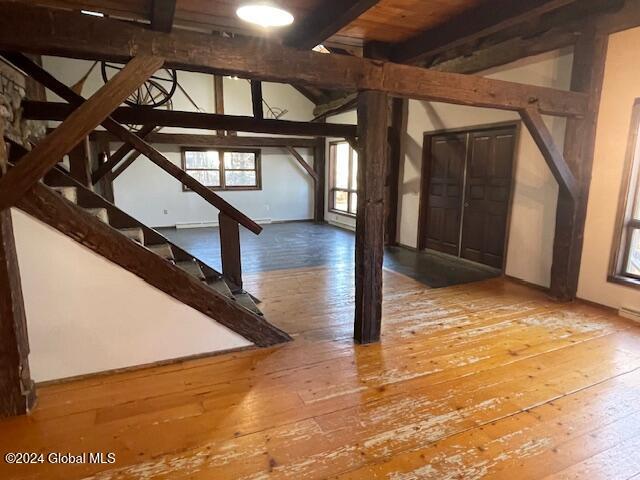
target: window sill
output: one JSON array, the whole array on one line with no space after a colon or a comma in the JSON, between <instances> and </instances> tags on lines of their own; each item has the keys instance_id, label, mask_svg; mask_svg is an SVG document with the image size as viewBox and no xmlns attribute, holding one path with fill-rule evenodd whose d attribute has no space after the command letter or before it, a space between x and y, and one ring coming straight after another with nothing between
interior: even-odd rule
<instances>
[{"instance_id":1,"label":"window sill","mask_svg":"<svg viewBox=\"0 0 640 480\"><path fill-rule=\"evenodd\" d=\"M349 218L355 219L356 218L356 214L354 214L346 212L333 209L330 209L329 212L335 214Z\"/></svg>"},{"instance_id":2,"label":"window sill","mask_svg":"<svg viewBox=\"0 0 640 480\"><path fill-rule=\"evenodd\" d=\"M640 280L620 275L609 275L607 279L609 282L633 288L640 289Z\"/></svg>"}]
</instances>

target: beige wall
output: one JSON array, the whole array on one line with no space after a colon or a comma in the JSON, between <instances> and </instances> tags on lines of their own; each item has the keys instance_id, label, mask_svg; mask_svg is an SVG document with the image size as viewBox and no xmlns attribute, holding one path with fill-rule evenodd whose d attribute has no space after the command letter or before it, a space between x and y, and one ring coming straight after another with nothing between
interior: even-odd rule
<instances>
[{"instance_id":1,"label":"beige wall","mask_svg":"<svg viewBox=\"0 0 640 480\"><path fill-rule=\"evenodd\" d=\"M640 27L615 34L610 37L596 139L595 154L591 187L588 208L578 294L579 297L617 308L622 307L640 309L640 293L635 289L607 282L608 267L614 234L614 225L622 181L622 175L628 141L633 103L640 95Z\"/></svg>"},{"instance_id":2,"label":"beige wall","mask_svg":"<svg viewBox=\"0 0 640 480\"><path fill-rule=\"evenodd\" d=\"M516 173L513 207L508 236L507 274L538 285L549 286L557 195L557 184L532 138L525 129L521 129L520 138L517 146ZM406 154L400 175L401 180L399 209L400 213L399 240L402 244L413 247L417 246L418 216L423 137L425 132L474 126L509 121L519 121L518 115L511 112L419 101L410 101L407 137L405 138ZM561 89L568 89L570 84L572 57L571 51L561 51L530 58L483 74L488 77ZM563 144L565 120L548 116L545 120L559 146Z\"/></svg>"},{"instance_id":3,"label":"beige wall","mask_svg":"<svg viewBox=\"0 0 640 480\"><path fill-rule=\"evenodd\" d=\"M24 296L31 353L29 359L32 376L36 381L50 380L143 364L185 356L251 345L250 342L199 312L181 303L146 283L138 277L101 257L50 227L17 210L12 210L18 257Z\"/></svg>"}]
</instances>

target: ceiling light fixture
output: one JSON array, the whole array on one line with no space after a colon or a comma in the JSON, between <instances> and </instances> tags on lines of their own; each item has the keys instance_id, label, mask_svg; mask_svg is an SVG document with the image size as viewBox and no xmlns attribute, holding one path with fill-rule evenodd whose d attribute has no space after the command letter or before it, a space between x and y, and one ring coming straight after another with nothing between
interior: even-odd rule
<instances>
[{"instance_id":1,"label":"ceiling light fixture","mask_svg":"<svg viewBox=\"0 0 640 480\"><path fill-rule=\"evenodd\" d=\"M100 12L85 10L81 10L81 13L92 16L100 17L104 17L104 14Z\"/></svg>"},{"instance_id":2,"label":"ceiling light fixture","mask_svg":"<svg viewBox=\"0 0 640 480\"><path fill-rule=\"evenodd\" d=\"M289 25L293 23L294 19L293 15L287 11L268 4L248 4L238 8L236 12L239 18L247 22L262 26L266 28L271 27L281 27Z\"/></svg>"}]
</instances>

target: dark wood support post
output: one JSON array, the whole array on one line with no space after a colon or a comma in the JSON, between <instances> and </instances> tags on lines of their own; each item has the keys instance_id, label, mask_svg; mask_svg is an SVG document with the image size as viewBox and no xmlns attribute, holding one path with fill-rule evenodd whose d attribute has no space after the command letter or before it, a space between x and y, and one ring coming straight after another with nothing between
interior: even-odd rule
<instances>
[{"instance_id":1,"label":"dark wood support post","mask_svg":"<svg viewBox=\"0 0 640 480\"><path fill-rule=\"evenodd\" d=\"M45 101L47 100L45 87L40 83L34 79L29 76L25 77L25 96L28 100L41 101ZM27 55L36 65L42 66L42 60L41 55Z\"/></svg>"},{"instance_id":2,"label":"dark wood support post","mask_svg":"<svg viewBox=\"0 0 640 480\"><path fill-rule=\"evenodd\" d=\"M404 136L406 132L408 117L408 100L403 98L391 98L388 158L387 166L385 192L385 245L397 245L397 226L400 165L404 157Z\"/></svg>"},{"instance_id":3,"label":"dark wood support post","mask_svg":"<svg viewBox=\"0 0 640 480\"><path fill-rule=\"evenodd\" d=\"M68 155L69 161L70 175L84 186L92 190L93 184L91 180L90 151L89 137L86 137L85 139L70 151Z\"/></svg>"},{"instance_id":4,"label":"dark wood support post","mask_svg":"<svg viewBox=\"0 0 640 480\"><path fill-rule=\"evenodd\" d=\"M101 171L103 166L111 163L111 157L110 144L106 139L102 138L96 142L96 171ZM104 174L96 184L98 192L109 202L114 203L114 197L112 173L109 171Z\"/></svg>"},{"instance_id":5,"label":"dark wood support post","mask_svg":"<svg viewBox=\"0 0 640 480\"><path fill-rule=\"evenodd\" d=\"M317 139L317 143L314 149L314 166L313 166L317 179L314 183L314 223L321 224L325 223L325 213L326 167L326 139L322 137Z\"/></svg>"},{"instance_id":6,"label":"dark wood support post","mask_svg":"<svg viewBox=\"0 0 640 480\"><path fill-rule=\"evenodd\" d=\"M219 227L221 251L222 267L223 274L225 278L232 286L232 290L241 290L243 286L242 280L241 257L239 229L239 223L221 212L219 214Z\"/></svg>"},{"instance_id":7,"label":"dark wood support post","mask_svg":"<svg viewBox=\"0 0 640 480\"><path fill-rule=\"evenodd\" d=\"M28 361L29 349L25 311L11 215L11 209L0 210L0 418L21 415L27 413L35 403L36 396L35 385L31 379ZM0 176L5 174L7 166L7 154L4 138L4 126L0 117Z\"/></svg>"},{"instance_id":8,"label":"dark wood support post","mask_svg":"<svg viewBox=\"0 0 640 480\"><path fill-rule=\"evenodd\" d=\"M262 82L256 80L252 80L251 85L252 105L254 118L259 119L264 119L263 97L262 88Z\"/></svg>"},{"instance_id":9,"label":"dark wood support post","mask_svg":"<svg viewBox=\"0 0 640 480\"><path fill-rule=\"evenodd\" d=\"M385 169L387 153L388 98L384 93L371 91L360 92L358 100L358 135L359 143L358 182L358 200L356 221L355 280L355 312L354 339L360 343L370 343L378 341L380 337L382 313L382 275L384 232L384 201Z\"/></svg>"},{"instance_id":10,"label":"dark wood support post","mask_svg":"<svg viewBox=\"0 0 640 480\"><path fill-rule=\"evenodd\" d=\"M215 113L220 115L224 115L225 111L224 104L224 77L220 75L214 75L213 78L214 91ZM236 135L236 132L223 130L217 130L217 135L228 135L232 136Z\"/></svg>"},{"instance_id":11,"label":"dark wood support post","mask_svg":"<svg viewBox=\"0 0 640 480\"><path fill-rule=\"evenodd\" d=\"M588 111L583 118L568 118L565 137L564 156L578 183L578 197L574 200L566 191L559 191L551 277L551 294L558 299L568 301L576 297L580 269L587 204L589 193L593 161L597 121L608 41L608 36L596 33L592 27L582 33L575 46L572 79L572 91L589 94Z\"/></svg>"}]
</instances>

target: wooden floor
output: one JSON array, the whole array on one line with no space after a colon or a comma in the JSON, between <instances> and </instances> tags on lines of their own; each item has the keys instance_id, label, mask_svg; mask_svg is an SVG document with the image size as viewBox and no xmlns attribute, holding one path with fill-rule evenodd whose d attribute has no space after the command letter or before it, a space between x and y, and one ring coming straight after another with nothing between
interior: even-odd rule
<instances>
[{"instance_id":1,"label":"wooden floor","mask_svg":"<svg viewBox=\"0 0 640 480\"><path fill-rule=\"evenodd\" d=\"M258 236L245 229L240 230L241 239L242 273L256 273L274 270L320 267L334 268L353 267L355 260L355 236L353 232L327 224L320 225L309 222L288 222L263 225L264 231ZM436 288L492 278L500 275L500 271L496 269L433 251L419 251L398 246L385 248L384 263L386 268L410 277L426 285ZM218 227L184 229L166 228L160 229L161 233L172 241L217 270L222 271L220 249L220 236Z\"/></svg>"},{"instance_id":2,"label":"wooden floor","mask_svg":"<svg viewBox=\"0 0 640 480\"><path fill-rule=\"evenodd\" d=\"M115 452L115 465L0 465L0 478L103 479L359 479L575 479L640 479L640 327L599 308L582 304L562 305L547 300L543 293L500 279L435 290L393 272L385 272L385 306L382 344L355 347L351 340L352 306L351 270L307 269L259 273L248 279L247 288L265 301L261 306L270 320L296 335L296 341L279 348L249 351L41 388L39 406L31 417L0 422L1 451L90 452Z\"/></svg>"}]
</instances>

